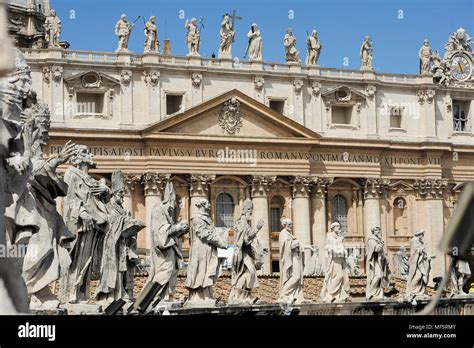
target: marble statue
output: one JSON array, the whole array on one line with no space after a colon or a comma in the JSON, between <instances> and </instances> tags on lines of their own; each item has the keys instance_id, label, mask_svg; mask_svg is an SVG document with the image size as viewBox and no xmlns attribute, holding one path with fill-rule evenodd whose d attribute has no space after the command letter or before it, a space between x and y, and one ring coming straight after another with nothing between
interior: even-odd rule
<instances>
[{"instance_id":1,"label":"marble statue","mask_svg":"<svg viewBox=\"0 0 474 348\"><path fill-rule=\"evenodd\" d=\"M264 221L260 219L257 223L256 228L252 228L251 225L253 210L253 204L250 199L246 199L243 204L243 209L240 218L234 223L235 235L235 246L233 258L232 273L231 283L232 287L229 297L228 305L250 305L254 304L255 300L251 295L252 290L258 287L257 270L261 269L263 265L263 259L264 251L260 243L257 238L257 235L264 225Z\"/></svg>"},{"instance_id":2,"label":"marble statue","mask_svg":"<svg viewBox=\"0 0 474 348\"><path fill-rule=\"evenodd\" d=\"M453 47L453 51L460 51L471 52L472 39L466 32L464 28L460 28L450 36L449 42L452 42Z\"/></svg>"},{"instance_id":3,"label":"marble statue","mask_svg":"<svg viewBox=\"0 0 474 348\"><path fill-rule=\"evenodd\" d=\"M140 220L132 219L130 212L126 211L123 206L124 194L124 179L121 170L115 170L112 175L112 196L107 206L109 217L109 224L103 240L103 246L101 255L100 276L96 290L96 295L97 303L101 304L108 305L115 300L122 299L127 301L131 301L133 296L133 283L134 267L139 261L138 257L133 249L133 245L136 245L136 239L138 232L146 226Z\"/></svg>"},{"instance_id":4,"label":"marble statue","mask_svg":"<svg viewBox=\"0 0 474 348\"><path fill-rule=\"evenodd\" d=\"M433 54L431 48L427 39L425 39L422 46L419 51L420 67L420 73L421 75L425 75L430 74L431 68L432 58Z\"/></svg>"},{"instance_id":5,"label":"marble statue","mask_svg":"<svg viewBox=\"0 0 474 348\"><path fill-rule=\"evenodd\" d=\"M361 254L360 250L356 248L354 248L348 254L346 261L347 266L349 275L352 276L358 276L362 275L360 268L359 259L360 261Z\"/></svg>"},{"instance_id":6,"label":"marble statue","mask_svg":"<svg viewBox=\"0 0 474 348\"><path fill-rule=\"evenodd\" d=\"M372 46L372 42L369 36L366 36L363 41L360 48L360 50L361 70L372 70L373 50Z\"/></svg>"},{"instance_id":7,"label":"marble statue","mask_svg":"<svg viewBox=\"0 0 474 348\"><path fill-rule=\"evenodd\" d=\"M260 31L256 23L251 24L251 28L247 34L247 36L249 39L246 51L244 55L244 59L248 55L250 61L262 61L262 41Z\"/></svg>"},{"instance_id":8,"label":"marble statue","mask_svg":"<svg viewBox=\"0 0 474 348\"><path fill-rule=\"evenodd\" d=\"M330 227L330 231L327 235L326 242L326 263L325 276L320 297L322 303L342 302L350 300L349 289L349 278L346 259L347 257L347 252L343 244L344 234L338 222L333 222Z\"/></svg>"},{"instance_id":9,"label":"marble statue","mask_svg":"<svg viewBox=\"0 0 474 348\"><path fill-rule=\"evenodd\" d=\"M146 53L155 52L160 53L160 46L158 38L156 21L155 16L151 16L145 26L144 32L146 37L144 47L144 53Z\"/></svg>"},{"instance_id":10,"label":"marble statue","mask_svg":"<svg viewBox=\"0 0 474 348\"><path fill-rule=\"evenodd\" d=\"M191 218L191 243L189 261L185 285L189 290L189 297L186 307L211 307L215 306L215 300L213 294L213 287L217 280L219 272L219 263L217 251L218 248L227 249L227 241L217 232L210 215L210 204L207 199L202 198L195 204L199 211Z\"/></svg>"},{"instance_id":11,"label":"marble statue","mask_svg":"<svg viewBox=\"0 0 474 348\"><path fill-rule=\"evenodd\" d=\"M60 37L62 26L61 21L57 15L55 10L51 10L44 23L45 39L48 47L60 47Z\"/></svg>"},{"instance_id":12,"label":"marble statue","mask_svg":"<svg viewBox=\"0 0 474 348\"><path fill-rule=\"evenodd\" d=\"M317 65L318 60L321 52L322 46L318 38L318 34L316 30L313 30L310 36L308 36L307 41L307 48L306 65Z\"/></svg>"},{"instance_id":13,"label":"marble statue","mask_svg":"<svg viewBox=\"0 0 474 348\"><path fill-rule=\"evenodd\" d=\"M299 63L300 61L300 54L296 47L296 39L291 28L288 28L283 40L285 49L285 53L286 61L289 62L294 62Z\"/></svg>"},{"instance_id":14,"label":"marble statue","mask_svg":"<svg viewBox=\"0 0 474 348\"><path fill-rule=\"evenodd\" d=\"M277 302L282 303L295 304L299 304L306 302L303 296L303 287L304 283L303 272L303 249L299 242L293 235L293 224L290 219L284 218L281 222L283 228L279 235L279 253L280 275L280 282L279 297Z\"/></svg>"},{"instance_id":15,"label":"marble statue","mask_svg":"<svg viewBox=\"0 0 474 348\"><path fill-rule=\"evenodd\" d=\"M405 297L408 301L412 301L418 296L424 296L426 293L426 289L429 279L431 268L431 258L428 254L427 249L427 245L423 240L424 230L417 230L411 240L410 245L409 272L407 280L407 285Z\"/></svg>"},{"instance_id":16,"label":"marble statue","mask_svg":"<svg viewBox=\"0 0 474 348\"><path fill-rule=\"evenodd\" d=\"M408 257L406 254L406 248L403 246L401 246L395 255L393 260L394 264L395 270L394 274L399 277L406 280L409 272L409 268Z\"/></svg>"},{"instance_id":17,"label":"marble statue","mask_svg":"<svg viewBox=\"0 0 474 348\"><path fill-rule=\"evenodd\" d=\"M11 239L6 232L6 222L4 216L5 206L12 201L16 190L26 190L27 180L16 180L18 176L22 176L23 168L19 168L9 161L13 157L23 157L25 151L23 147L22 130L23 111L32 93L31 69L27 64L23 54L17 49L12 49L6 38L7 32L3 33L3 28L8 26L1 19L5 17L0 15L0 23L5 25L0 27L0 35L3 40L2 45L5 50L1 52L0 70L2 73L9 72L6 76L0 79L0 193L0 245L5 251L12 246ZM29 300L26 285L21 275L22 263L20 258L10 257L3 257L0 263L0 290L2 294L0 304L0 315L6 314L29 313ZM4 11L1 5L0 11ZM10 73L10 68L14 69Z\"/></svg>"},{"instance_id":18,"label":"marble statue","mask_svg":"<svg viewBox=\"0 0 474 348\"><path fill-rule=\"evenodd\" d=\"M100 271L101 257L101 246L108 227L109 219L107 205L110 200L111 193L104 180L96 180L89 174L89 170L96 167L96 163L88 148L83 145L76 145L74 153L69 159L70 167L65 171L64 180L68 186L67 194L64 200L63 218L70 231L77 237L70 253L71 257L71 265L68 273L60 279L60 298L62 303L86 303L90 298L89 286L92 279L96 280Z\"/></svg>"},{"instance_id":19,"label":"marble statue","mask_svg":"<svg viewBox=\"0 0 474 348\"><path fill-rule=\"evenodd\" d=\"M227 14L225 14L221 23L220 32L219 58L231 58L231 46L234 41L235 37L235 33L234 24L230 22L230 16Z\"/></svg>"},{"instance_id":20,"label":"marble statue","mask_svg":"<svg viewBox=\"0 0 474 348\"><path fill-rule=\"evenodd\" d=\"M366 300L380 300L384 299L384 289L389 287L389 275L390 273L388 263L384 249L384 243L382 239L381 230L378 226L371 229L372 233L367 242L367 257L366 264L367 262L366 270L367 274L366 293Z\"/></svg>"},{"instance_id":21,"label":"marble statue","mask_svg":"<svg viewBox=\"0 0 474 348\"><path fill-rule=\"evenodd\" d=\"M148 282L154 281L160 285L160 291L156 294L166 301L173 301L173 299L177 277L181 262L183 258L181 247L181 237L190 230L187 221L176 221L175 212L178 207L176 197L176 193L172 182L167 182L163 197L163 201L155 205L152 210L150 227L152 248L151 253L152 263L152 267L149 274Z\"/></svg>"},{"instance_id":22,"label":"marble statue","mask_svg":"<svg viewBox=\"0 0 474 348\"><path fill-rule=\"evenodd\" d=\"M187 29L186 38L186 43L188 50L188 56L199 56L200 40L200 32L198 28L197 18L191 18L191 20L186 20L185 27Z\"/></svg>"},{"instance_id":23,"label":"marble statue","mask_svg":"<svg viewBox=\"0 0 474 348\"><path fill-rule=\"evenodd\" d=\"M133 28L133 24L128 21L125 14L122 14L118 22L116 23L115 28L115 34L118 38L118 46L116 52L128 52L128 44L131 33Z\"/></svg>"},{"instance_id":24,"label":"marble statue","mask_svg":"<svg viewBox=\"0 0 474 348\"><path fill-rule=\"evenodd\" d=\"M465 284L471 276L471 272L470 267L468 262L464 260L458 259L457 260L453 258L452 261L454 264L450 276L451 286L450 297L458 296L462 296L469 295L468 293L464 292L463 288Z\"/></svg>"}]
</instances>

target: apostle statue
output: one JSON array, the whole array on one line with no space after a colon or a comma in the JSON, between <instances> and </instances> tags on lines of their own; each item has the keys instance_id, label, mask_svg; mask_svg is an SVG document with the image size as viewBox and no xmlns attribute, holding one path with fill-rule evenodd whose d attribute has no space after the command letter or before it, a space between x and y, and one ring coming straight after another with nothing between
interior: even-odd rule
<instances>
[{"instance_id":1,"label":"apostle statue","mask_svg":"<svg viewBox=\"0 0 474 348\"><path fill-rule=\"evenodd\" d=\"M289 218L284 218L281 222L283 228L279 235L279 253L280 275L280 284L279 297L277 302L281 303L296 304L300 304L306 302L303 296L303 249L298 240L293 235L293 223Z\"/></svg>"},{"instance_id":2,"label":"apostle statue","mask_svg":"<svg viewBox=\"0 0 474 348\"><path fill-rule=\"evenodd\" d=\"M432 58L433 54L431 48L427 39L425 39L422 46L419 51L420 67L420 73L421 75L425 75L430 74Z\"/></svg>"},{"instance_id":3,"label":"apostle statue","mask_svg":"<svg viewBox=\"0 0 474 348\"><path fill-rule=\"evenodd\" d=\"M359 264L361 256L361 251L357 248L353 248L355 249L350 250L346 259L346 263L349 275L350 276L360 276L362 273L360 269L360 264Z\"/></svg>"},{"instance_id":4,"label":"apostle statue","mask_svg":"<svg viewBox=\"0 0 474 348\"><path fill-rule=\"evenodd\" d=\"M187 29L186 38L186 43L188 50L188 56L199 56L200 40L200 33L198 28L197 19L193 17L191 20L186 20L185 27Z\"/></svg>"},{"instance_id":5,"label":"apostle statue","mask_svg":"<svg viewBox=\"0 0 474 348\"><path fill-rule=\"evenodd\" d=\"M132 29L133 29L134 24L130 23L127 19L125 14L122 14L119 20L116 24L115 29L115 34L118 38L118 47L116 51L117 52L128 52L128 44Z\"/></svg>"},{"instance_id":6,"label":"apostle statue","mask_svg":"<svg viewBox=\"0 0 474 348\"><path fill-rule=\"evenodd\" d=\"M59 40L62 26L61 21L57 15L55 10L51 10L44 23L45 37L46 42L48 47L60 47L60 42Z\"/></svg>"},{"instance_id":7,"label":"apostle statue","mask_svg":"<svg viewBox=\"0 0 474 348\"><path fill-rule=\"evenodd\" d=\"M373 50L372 46L372 42L369 36L366 36L363 41L360 48L360 50L361 70L372 70Z\"/></svg>"},{"instance_id":8,"label":"apostle statue","mask_svg":"<svg viewBox=\"0 0 474 348\"><path fill-rule=\"evenodd\" d=\"M68 186L67 195L64 200L64 210L63 217L69 230L77 237L70 254L72 262L68 273L60 280L60 298L62 303L87 303L90 298L89 284L91 280L96 279L100 269L103 242L105 233L108 227L109 217L107 206L110 200L111 193L104 180L97 180L89 174L89 170L96 167L96 163L88 148L83 145L76 145L74 154L69 158L70 167L65 171L64 180Z\"/></svg>"},{"instance_id":9,"label":"apostle statue","mask_svg":"<svg viewBox=\"0 0 474 348\"><path fill-rule=\"evenodd\" d=\"M428 283L431 269L431 259L435 256L429 257L427 250L427 245L423 240L424 234L424 230L417 230L411 240L410 245L409 272L407 280L407 285L405 297L408 301L412 301L418 296L422 296L426 294L426 287Z\"/></svg>"},{"instance_id":10,"label":"apostle statue","mask_svg":"<svg viewBox=\"0 0 474 348\"><path fill-rule=\"evenodd\" d=\"M317 30L313 30L310 36L308 36L307 41L307 48L306 65L317 65L317 64L320 54L322 47L317 35L318 35Z\"/></svg>"},{"instance_id":11,"label":"apostle statue","mask_svg":"<svg viewBox=\"0 0 474 348\"><path fill-rule=\"evenodd\" d=\"M176 211L178 207L176 199L176 193L172 182L167 182L164 192L163 201L155 205L152 210L150 227L152 248L151 252L152 264L148 280L159 284L160 289L157 295L166 301L172 301L173 299L177 277L181 262L183 258L181 247L181 237L190 230L187 221L176 221Z\"/></svg>"},{"instance_id":12,"label":"apostle statue","mask_svg":"<svg viewBox=\"0 0 474 348\"><path fill-rule=\"evenodd\" d=\"M257 235L264 225L264 221L260 219L255 229L251 227L252 216L253 212L253 204L250 199L246 199L243 204L242 216L235 222L234 226L236 237L233 259L231 284L232 286L228 301L230 305L253 305L256 299L251 296L251 291L259 286L257 276L257 272L263 265L263 259L264 251L260 243L257 238Z\"/></svg>"},{"instance_id":13,"label":"apostle statue","mask_svg":"<svg viewBox=\"0 0 474 348\"><path fill-rule=\"evenodd\" d=\"M468 262L464 260L452 258L453 265L452 270L450 275L451 285L450 297L459 296L464 296L469 294L464 292L463 288L465 284L471 276L471 272L470 267Z\"/></svg>"},{"instance_id":14,"label":"apostle statue","mask_svg":"<svg viewBox=\"0 0 474 348\"><path fill-rule=\"evenodd\" d=\"M24 109L31 106L27 101L33 94L32 88L31 71L22 53L17 49L11 49L6 38L7 33L0 28L0 35L3 39L4 49L0 54L4 60L0 60L0 72L8 72L11 67L10 62L14 61L14 71L7 74L4 78L0 78L0 202L0 247L6 250L17 245L6 232L6 222L4 217L5 206L10 204L14 199L17 191L21 192L27 189L27 176L24 172L30 164L29 154L25 154L24 142L22 136L24 116ZM0 303L0 315L6 314L25 313L29 312L29 301L25 282L21 275L22 269L22 258L12 257L3 257L0 263L0 287L3 291ZM11 159L19 159L12 162ZM0 11L4 10L0 6Z\"/></svg>"},{"instance_id":15,"label":"apostle statue","mask_svg":"<svg viewBox=\"0 0 474 348\"><path fill-rule=\"evenodd\" d=\"M250 61L262 61L262 43L260 31L256 23L252 23L250 31L246 34L249 39L246 51L244 55L244 59L248 55Z\"/></svg>"},{"instance_id":16,"label":"apostle statue","mask_svg":"<svg viewBox=\"0 0 474 348\"><path fill-rule=\"evenodd\" d=\"M377 226L371 229L372 233L367 242L367 273L366 296L366 300L380 300L384 299L384 289L389 287L389 275L390 273L386 256L384 249L384 244L381 233L381 228Z\"/></svg>"},{"instance_id":17,"label":"apostle statue","mask_svg":"<svg viewBox=\"0 0 474 348\"><path fill-rule=\"evenodd\" d=\"M232 23L230 21L230 16L227 14L225 14L221 23L220 35L219 58L226 58L231 59L231 47L235 37L235 30Z\"/></svg>"},{"instance_id":18,"label":"apostle statue","mask_svg":"<svg viewBox=\"0 0 474 348\"><path fill-rule=\"evenodd\" d=\"M409 268L408 257L406 254L406 248L403 246L401 246L395 255L393 260L394 262L395 271L395 275L402 278L402 279L406 279L408 275L409 271Z\"/></svg>"},{"instance_id":19,"label":"apostle statue","mask_svg":"<svg viewBox=\"0 0 474 348\"><path fill-rule=\"evenodd\" d=\"M285 49L285 53L286 61L289 62L295 62L299 63L300 61L300 56L299 52L296 47L296 39L291 28L288 28L283 40Z\"/></svg>"},{"instance_id":20,"label":"apostle statue","mask_svg":"<svg viewBox=\"0 0 474 348\"><path fill-rule=\"evenodd\" d=\"M155 16L151 16L145 26L144 32L146 37L144 47L144 53L156 52L159 53L160 51L160 46L158 38L157 30L157 26L155 20Z\"/></svg>"},{"instance_id":21,"label":"apostle statue","mask_svg":"<svg viewBox=\"0 0 474 348\"><path fill-rule=\"evenodd\" d=\"M115 300L121 299L131 301L130 290L133 291L133 275L134 267L129 267L139 262L138 257L134 250L130 249L130 246L136 238L138 232L146 226L140 220L132 219L129 211L126 211L123 206L124 194L124 181L122 172L118 169L112 173L112 196L107 206L109 217L109 224L104 238L101 258L100 271L100 276L96 291L96 295L97 303L108 305ZM130 275L127 273L131 273L132 279L132 285L129 281Z\"/></svg>"},{"instance_id":22,"label":"apostle statue","mask_svg":"<svg viewBox=\"0 0 474 348\"><path fill-rule=\"evenodd\" d=\"M219 272L219 263L217 251L218 248L227 249L227 241L216 230L210 215L210 204L207 199L204 198L197 200L196 205L198 212L191 218L191 243L189 261L185 285L189 290L189 297L186 307L211 307L215 306L215 300L213 294L213 287L217 280Z\"/></svg>"},{"instance_id":23,"label":"apostle statue","mask_svg":"<svg viewBox=\"0 0 474 348\"><path fill-rule=\"evenodd\" d=\"M344 238L344 234L338 222L333 222L330 227L330 231L327 235L326 242L326 263L325 276L320 297L322 303L342 302L350 300L349 289L349 278L346 260L347 256L347 252L343 242Z\"/></svg>"}]
</instances>

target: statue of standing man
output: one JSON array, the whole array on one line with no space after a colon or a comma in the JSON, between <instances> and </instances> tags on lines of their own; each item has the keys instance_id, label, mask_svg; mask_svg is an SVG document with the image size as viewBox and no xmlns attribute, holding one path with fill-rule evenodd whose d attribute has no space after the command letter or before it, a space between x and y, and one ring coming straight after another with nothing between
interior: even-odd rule
<instances>
[{"instance_id":1,"label":"statue of standing man","mask_svg":"<svg viewBox=\"0 0 474 348\"><path fill-rule=\"evenodd\" d=\"M247 35L249 39L246 52L245 51L244 57L249 56L249 60L252 61L261 61L262 59L262 41L260 31L256 23L253 23L250 30Z\"/></svg>"},{"instance_id":2,"label":"statue of standing man","mask_svg":"<svg viewBox=\"0 0 474 348\"><path fill-rule=\"evenodd\" d=\"M316 29L315 31L314 29L309 37L308 35L307 42L307 50L306 65L317 65L317 64L320 54L322 46L318 38Z\"/></svg>"},{"instance_id":3,"label":"statue of standing man","mask_svg":"<svg viewBox=\"0 0 474 348\"><path fill-rule=\"evenodd\" d=\"M116 51L117 52L128 52L128 44L131 33L133 26L133 24L128 21L125 14L122 14L120 20L116 23L115 30L115 34L118 38L118 47Z\"/></svg>"},{"instance_id":4,"label":"statue of standing man","mask_svg":"<svg viewBox=\"0 0 474 348\"><path fill-rule=\"evenodd\" d=\"M232 288L229 297L229 305L251 305L256 301L251 295L251 291L259 286L257 276L257 272L263 265L263 249L257 238L257 234L262 228L265 222L263 220L259 220L255 229L251 227L252 216L253 212L253 204L250 199L246 199L243 204L243 208L241 216L235 223L234 227L236 235L235 246L233 259L232 276L231 282Z\"/></svg>"},{"instance_id":5,"label":"statue of standing man","mask_svg":"<svg viewBox=\"0 0 474 348\"><path fill-rule=\"evenodd\" d=\"M200 33L198 28L197 19L195 18L191 18L191 20L186 20L185 27L187 29L186 38L186 44L188 48L189 54L188 52L188 56L200 56L199 54L200 40Z\"/></svg>"},{"instance_id":6,"label":"statue of standing man","mask_svg":"<svg viewBox=\"0 0 474 348\"><path fill-rule=\"evenodd\" d=\"M219 264L217 250L219 248L227 249L227 241L222 238L216 230L210 215L210 204L207 199L202 198L195 204L199 211L191 218L191 229L192 233L189 263L187 270L186 286L189 290L189 299L185 306L190 307L197 307L201 306L208 307L215 307L215 300L213 294L213 287L217 280L219 272Z\"/></svg>"},{"instance_id":7,"label":"statue of standing man","mask_svg":"<svg viewBox=\"0 0 474 348\"><path fill-rule=\"evenodd\" d=\"M299 52L296 47L296 39L291 28L288 28L286 33L284 37L284 42L286 61L289 63L294 62L299 63L300 61L300 56Z\"/></svg>"},{"instance_id":8,"label":"statue of standing man","mask_svg":"<svg viewBox=\"0 0 474 348\"><path fill-rule=\"evenodd\" d=\"M148 21L145 25L145 29L144 29L146 40L145 38L144 53L155 52L159 53L160 52L160 48L157 31L157 26L155 20L155 16L151 16Z\"/></svg>"},{"instance_id":9,"label":"statue of standing man","mask_svg":"<svg viewBox=\"0 0 474 348\"><path fill-rule=\"evenodd\" d=\"M361 70L365 71L372 70L373 50L372 46L372 42L369 36L366 36L363 41L360 48Z\"/></svg>"},{"instance_id":10,"label":"statue of standing man","mask_svg":"<svg viewBox=\"0 0 474 348\"><path fill-rule=\"evenodd\" d=\"M232 23L230 22L230 18L229 14L225 14L221 23L220 35L219 58L224 58L231 59L231 47L234 40L235 34L235 30Z\"/></svg>"},{"instance_id":11,"label":"statue of standing man","mask_svg":"<svg viewBox=\"0 0 474 348\"><path fill-rule=\"evenodd\" d=\"M384 299L384 289L389 286L389 272L388 263L384 249L384 243L382 239L380 227L377 226L372 229L372 234L369 238L367 244L367 273L366 296L366 300L380 300Z\"/></svg>"},{"instance_id":12,"label":"statue of standing man","mask_svg":"<svg viewBox=\"0 0 474 348\"><path fill-rule=\"evenodd\" d=\"M433 54L430 46L429 45L429 40L425 39L422 46L419 51L420 67L420 74L423 75L429 75L430 73L431 68L432 56Z\"/></svg>"},{"instance_id":13,"label":"statue of standing man","mask_svg":"<svg viewBox=\"0 0 474 348\"><path fill-rule=\"evenodd\" d=\"M51 10L49 16L47 16L44 25L45 32L45 36L47 47L60 47L59 39L61 32L62 26L61 21L57 15L55 10Z\"/></svg>"}]
</instances>

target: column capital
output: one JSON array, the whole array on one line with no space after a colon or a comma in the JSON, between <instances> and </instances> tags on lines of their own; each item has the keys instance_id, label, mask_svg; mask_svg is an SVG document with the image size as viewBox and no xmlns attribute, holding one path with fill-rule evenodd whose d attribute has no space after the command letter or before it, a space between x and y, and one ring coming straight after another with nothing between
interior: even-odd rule
<instances>
[{"instance_id":1,"label":"column capital","mask_svg":"<svg viewBox=\"0 0 474 348\"><path fill-rule=\"evenodd\" d=\"M251 177L250 181L251 187L251 197L264 197L266 196L268 192L274 184L276 180L276 176L255 175Z\"/></svg>"},{"instance_id":2,"label":"column capital","mask_svg":"<svg viewBox=\"0 0 474 348\"><path fill-rule=\"evenodd\" d=\"M167 174L148 172L143 175L142 183L144 184L144 190L145 196L154 195L161 196L166 185L168 181L172 174Z\"/></svg>"},{"instance_id":3,"label":"column capital","mask_svg":"<svg viewBox=\"0 0 474 348\"><path fill-rule=\"evenodd\" d=\"M193 197L207 197L209 190L209 184L213 181L215 180L216 176L214 175L192 174L193 175L189 176L188 180L190 187L190 196Z\"/></svg>"},{"instance_id":4,"label":"column capital","mask_svg":"<svg viewBox=\"0 0 474 348\"><path fill-rule=\"evenodd\" d=\"M125 173L123 174L124 178L124 193L126 196L131 195L134 190L136 185L140 183L142 180L142 176L141 174L133 173Z\"/></svg>"},{"instance_id":5,"label":"column capital","mask_svg":"<svg viewBox=\"0 0 474 348\"><path fill-rule=\"evenodd\" d=\"M299 175L291 178L290 183L292 190L292 192L293 198L302 197L309 197L311 191L311 187L314 182L315 178L315 177L310 175L308 176L303 176Z\"/></svg>"},{"instance_id":6,"label":"column capital","mask_svg":"<svg viewBox=\"0 0 474 348\"><path fill-rule=\"evenodd\" d=\"M364 199L373 199L378 198L385 193L385 192L389 185L390 181L389 179L379 178L364 178L361 182L363 187L362 190L363 188Z\"/></svg>"},{"instance_id":7,"label":"column capital","mask_svg":"<svg viewBox=\"0 0 474 348\"><path fill-rule=\"evenodd\" d=\"M321 199L325 198L325 197L327 193L327 188L333 183L334 179L335 178L313 176L312 186L312 190L315 198L319 198Z\"/></svg>"},{"instance_id":8,"label":"column capital","mask_svg":"<svg viewBox=\"0 0 474 348\"><path fill-rule=\"evenodd\" d=\"M430 199L428 198L437 199L442 199L444 194L447 190L447 179L418 179L414 182L413 186L418 198L425 199Z\"/></svg>"}]
</instances>

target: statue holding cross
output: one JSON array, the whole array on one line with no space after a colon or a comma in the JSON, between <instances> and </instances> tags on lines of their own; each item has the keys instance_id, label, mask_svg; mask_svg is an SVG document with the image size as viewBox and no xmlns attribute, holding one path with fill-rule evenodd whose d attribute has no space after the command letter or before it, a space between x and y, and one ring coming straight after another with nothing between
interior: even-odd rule
<instances>
[{"instance_id":1,"label":"statue holding cross","mask_svg":"<svg viewBox=\"0 0 474 348\"><path fill-rule=\"evenodd\" d=\"M219 58L231 59L231 46L234 41L235 37L235 19L242 19L242 17L237 16L234 9L232 15L228 14L223 15L223 19L221 24L220 33L220 41L219 54Z\"/></svg>"}]
</instances>

